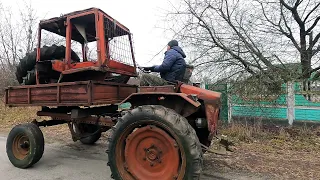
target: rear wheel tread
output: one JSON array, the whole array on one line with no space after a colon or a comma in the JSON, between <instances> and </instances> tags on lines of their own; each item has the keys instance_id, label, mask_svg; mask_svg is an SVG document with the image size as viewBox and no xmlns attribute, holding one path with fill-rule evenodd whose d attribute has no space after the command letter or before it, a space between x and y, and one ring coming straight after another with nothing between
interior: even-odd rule
<instances>
[{"instance_id":1,"label":"rear wheel tread","mask_svg":"<svg viewBox=\"0 0 320 180\"><path fill-rule=\"evenodd\" d=\"M186 141L188 148L184 148L186 152L187 149L189 151L184 153L189 153L188 157L190 162L188 163L192 164L186 172L184 179L199 179L201 174L203 162L202 159L202 152L200 143L198 139L195 131L185 118L176 113L175 111L158 105L147 105L145 106L140 106L130 111L123 116L121 121L118 121L115 127L113 132L108 139L108 145L107 149L108 153L111 171L113 172L113 178L117 179L121 179L118 171L117 171L115 159L111 159L115 156L115 152L113 152L117 139L117 133L122 130L121 128L131 121L133 116L141 116L142 111L144 116L153 116L155 115L161 118L166 119L167 124L171 124L169 128L174 128L181 133L177 134L181 140L181 137L188 137L183 139ZM173 120L167 117L175 117ZM189 172L192 171L192 173Z\"/></svg>"}]
</instances>

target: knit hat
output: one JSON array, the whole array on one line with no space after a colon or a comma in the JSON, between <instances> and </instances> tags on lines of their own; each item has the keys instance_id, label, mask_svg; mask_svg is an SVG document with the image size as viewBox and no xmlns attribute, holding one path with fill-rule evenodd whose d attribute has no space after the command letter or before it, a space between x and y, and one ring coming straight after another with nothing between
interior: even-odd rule
<instances>
[{"instance_id":1,"label":"knit hat","mask_svg":"<svg viewBox=\"0 0 320 180\"><path fill-rule=\"evenodd\" d=\"M176 40L171 40L168 44L168 46L173 47L174 46L178 46L178 41Z\"/></svg>"}]
</instances>

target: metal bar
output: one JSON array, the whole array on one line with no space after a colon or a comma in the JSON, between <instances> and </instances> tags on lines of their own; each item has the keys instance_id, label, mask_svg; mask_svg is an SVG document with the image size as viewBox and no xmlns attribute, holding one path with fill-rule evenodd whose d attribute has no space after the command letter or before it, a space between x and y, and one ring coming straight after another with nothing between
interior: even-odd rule
<instances>
[{"instance_id":1,"label":"metal bar","mask_svg":"<svg viewBox=\"0 0 320 180\"><path fill-rule=\"evenodd\" d=\"M37 55L36 60L37 62L40 61L40 54L41 40L41 28L39 24L38 31L38 40L37 44L38 42L37 47Z\"/></svg>"},{"instance_id":2,"label":"metal bar","mask_svg":"<svg viewBox=\"0 0 320 180\"><path fill-rule=\"evenodd\" d=\"M118 21L117 26L118 26L123 29L127 32L129 33L130 32L129 29L120 23ZM104 18L105 16L108 20L112 21L116 20L107 14L105 12L104 14Z\"/></svg>"},{"instance_id":3,"label":"metal bar","mask_svg":"<svg viewBox=\"0 0 320 180\"><path fill-rule=\"evenodd\" d=\"M105 39L104 22L104 17L102 12L96 11L99 13L97 13L99 18L98 19L98 31L99 29L98 34L99 32L98 36L100 41L99 43L100 47L98 57L100 56L101 63L99 64L101 65L105 65L107 60L106 57L106 47L105 49L106 45Z\"/></svg>"},{"instance_id":4,"label":"metal bar","mask_svg":"<svg viewBox=\"0 0 320 180\"><path fill-rule=\"evenodd\" d=\"M117 99L120 99L120 85L118 85L117 88Z\"/></svg>"},{"instance_id":5,"label":"metal bar","mask_svg":"<svg viewBox=\"0 0 320 180\"><path fill-rule=\"evenodd\" d=\"M27 88L27 94L28 98L27 96L28 100L28 104L31 104L31 89L29 88Z\"/></svg>"},{"instance_id":6,"label":"metal bar","mask_svg":"<svg viewBox=\"0 0 320 180\"><path fill-rule=\"evenodd\" d=\"M37 49L37 53L36 62L38 62L42 59L40 59L41 55L41 48L40 50L41 44L41 27L39 24L38 31L38 40ZM36 84L40 84L39 79L39 74L37 68L37 64L35 68L36 80Z\"/></svg>"},{"instance_id":7,"label":"metal bar","mask_svg":"<svg viewBox=\"0 0 320 180\"><path fill-rule=\"evenodd\" d=\"M131 51L132 58L134 66L135 72L136 70L136 65L134 53L132 39L131 34L129 34L129 39Z\"/></svg>"},{"instance_id":8,"label":"metal bar","mask_svg":"<svg viewBox=\"0 0 320 180\"><path fill-rule=\"evenodd\" d=\"M101 66L102 62L101 63L101 58L100 54L101 50L100 44L101 45L100 33L99 24L99 14L97 9L94 9L95 19L95 23L96 35L97 51L98 65Z\"/></svg>"},{"instance_id":9,"label":"metal bar","mask_svg":"<svg viewBox=\"0 0 320 180\"><path fill-rule=\"evenodd\" d=\"M91 87L95 85L90 81L87 86L88 100L88 104L90 104L91 106L93 98L92 95L93 94L92 91L93 87Z\"/></svg>"},{"instance_id":10,"label":"metal bar","mask_svg":"<svg viewBox=\"0 0 320 180\"><path fill-rule=\"evenodd\" d=\"M42 20L40 21L40 25L43 25L58 21L59 20L68 16L69 17L73 18L82 16L86 15L91 14L93 13L93 9L96 9L94 8L90 8L88 9L83 10L79 11L76 11L71 13L65 14L59 17L51 18L52 19Z\"/></svg>"},{"instance_id":11,"label":"metal bar","mask_svg":"<svg viewBox=\"0 0 320 180\"><path fill-rule=\"evenodd\" d=\"M82 17L87 15L94 14L97 9L95 8L91 8L93 9L89 9L88 11L81 12L73 15L69 14L64 15L67 17L67 16L71 19L77 18L78 17Z\"/></svg>"},{"instance_id":12,"label":"metal bar","mask_svg":"<svg viewBox=\"0 0 320 180\"><path fill-rule=\"evenodd\" d=\"M70 19L70 17L67 18L66 27L66 49L65 60L64 62L68 65L68 69L70 68L71 62L71 45L72 29L72 25Z\"/></svg>"},{"instance_id":13,"label":"metal bar","mask_svg":"<svg viewBox=\"0 0 320 180\"><path fill-rule=\"evenodd\" d=\"M81 123L93 124L97 124L110 127L115 125L115 122L117 118L105 117L94 117L90 116L83 118L72 119L70 114L59 113L47 112L42 111L38 111L37 114L39 116L46 116L50 117L54 120L69 121L73 121Z\"/></svg>"},{"instance_id":14,"label":"metal bar","mask_svg":"<svg viewBox=\"0 0 320 180\"><path fill-rule=\"evenodd\" d=\"M8 89L6 90L5 91L5 104L8 104L8 100L9 92L11 90Z\"/></svg>"},{"instance_id":15,"label":"metal bar","mask_svg":"<svg viewBox=\"0 0 320 180\"><path fill-rule=\"evenodd\" d=\"M60 91L61 89L59 84L57 87L57 102L59 105L60 101Z\"/></svg>"},{"instance_id":16,"label":"metal bar","mask_svg":"<svg viewBox=\"0 0 320 180\"><path fill-rule=\"evenodd\" d=\"M110 104L121 103L122 101L123 100L114 99L110 99L112 100L107 100L95 101L91 103L93 104L87 104L89 103L85 102L62 103L56 104L58 103L44 102L34 103L30 104L24 103L18 104L20 103L8 103L5 105L12 107L20 107L37 106L88 106L95 105Z\"/></svg>"},{"instance_id":17,"label":"metal bar","mask_svg":"<svg viewBox=\"0 0 320 180\"><path fill-rule=\"evenodd\" d=\"M39 122L35 120L31 122L35 124L38 126L42 126L44 127L58 125L68 123L67 121L59 120L44 120Z\"/></svg>"},{"instance_id":18,"label":"metal bar","mask_svg":"<svg viewBox=\"0 0 320 180\"><path fill-rule=\"evenodd\" d=\"M94 84L108 85L113 86L118 86L119 84L120 83L110 82L94 81L78 81L76 82L72 82L54 83L47 84L35 85L30 85L14 86L9 88L12 89L19 89L34 88L51 87L56 87L57 85L64 86L82 85L86 85L90 83L91 82ZM120 85L123 87L136 87L135 85L123 84ZM7 89L9 89L8 87Z\"/></svg>"},{"instance_id":19,"label":"metal bar","mask_svg":"<svg viewBox=\"0 0 320 180\"><path fill-rule=\"evenodd\" d=\"M87 56L86 51L85 47L86 48L83 43L82 46L82 50L83 62L86 62L87 60Z\"/></svg>"},{"instance_id":20,"label":"metal bar","mask_svg":"<svg viewBox=\"0 0 320 180\"><path fill-rule=\"evenodd\" d=\"M37 116L46 116L54 118L57 120L59 119L62 120L71 120L71 115L67 114L59 113L50 112L38 111L37 114Z\"/></svg>"}]
</instances>

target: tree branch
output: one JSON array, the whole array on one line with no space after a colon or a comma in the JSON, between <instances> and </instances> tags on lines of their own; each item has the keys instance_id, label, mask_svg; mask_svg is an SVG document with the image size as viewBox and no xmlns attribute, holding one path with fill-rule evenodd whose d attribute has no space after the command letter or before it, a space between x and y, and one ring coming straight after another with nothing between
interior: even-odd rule
<instances>
[{"instance_id":1,"label":"tree branch","mask_svg":"<svg viewBox=\"0 0 320 180\"><path fill-rule=\"evenodd\" d=\"M188 6L191 14L198 19L199 23L198 24L205 29L206 29L210 36L212 40L215 44L216 45L221 49L227 52L234 58L240 61L241 63L247 71L251 74L255 74L255 73L250 67L245 60L238 56L227 48L222 44L218 43L218 42L215 37L213 33L207 24L194 10L191 6L190 3L185 0L185 2Z\"/></svg>"},{"instance_id":2,"label":"tree branch","mask_svg":"<svg viewBox=\"0 0 320 180\"><path fill-rule=\"evenodd\" d=\"M305 24L306 22L309 17L320 5L320 3L318 3L307 15L303 21Z\"/></svg>"},{"instance_id":3,"label":"tree branch","mask_svg":"<svg viewBox=\"0 0 320 180\"><path fill-rule=\"evenodd\" d=\"M320 19L320 16L318 16L315 20L313 24L312 23L311 27L308 28L306 32L306 33L310 33L314 28L314 26L315 28Z\"/></svg>"},{"instance_id":4,"label":"tree branch","mask_svg":"<svg viewBox=\"0 0 320 180\"><path fill-rule=\"evenodd\" d=\"M320 37L320 33L318 33L312 42L313 45L315 45L318 41Z\"/></svg>"},{"instance_id":5,"label":"tree branch","mask_svg":"<svg viewBox=\"0 0 320 180\"><path fill-rule=\"evenodd\" d=\"M291 11L294 18L299 25L300 27L304 27L304 23L301 19L301 16L300 18L298 11L297 13L297 9L300 4L300 0L297 0L294 7L290 7L287 3L284 2L284 0L280 0L280 3L289 10Z\"/></svg>"}]
</instances>

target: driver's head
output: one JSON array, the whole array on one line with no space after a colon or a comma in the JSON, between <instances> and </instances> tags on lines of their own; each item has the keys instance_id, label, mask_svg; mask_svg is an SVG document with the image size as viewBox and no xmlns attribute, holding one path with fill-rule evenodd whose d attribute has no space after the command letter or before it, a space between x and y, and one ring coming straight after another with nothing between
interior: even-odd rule
<instances>
[{"instance_id":1,"label":"driver's head","mask_svg":"<svg viewBox=\"0 0 320 180\"><path fill-rule=\"evenodd\" d=\"M168 50L175 46L178 46L178 41L176 40L172 40L168 42L170 43L167 44L167 50Z\"/></svg>"}]
</instances>

